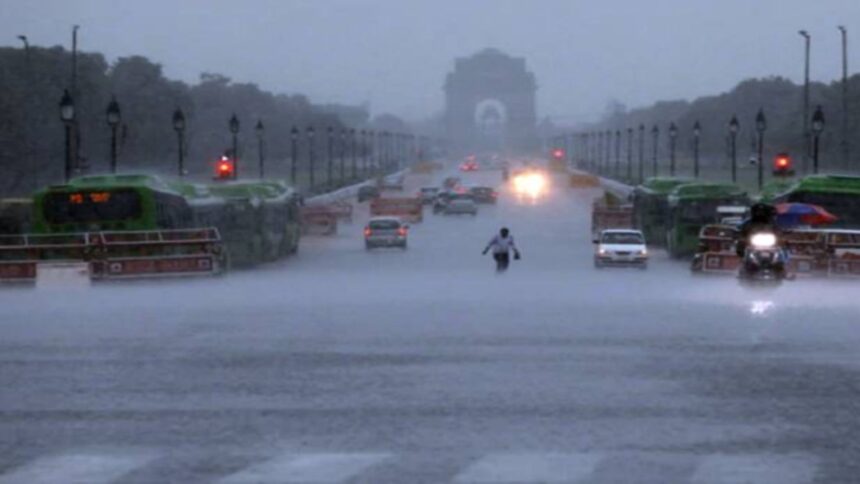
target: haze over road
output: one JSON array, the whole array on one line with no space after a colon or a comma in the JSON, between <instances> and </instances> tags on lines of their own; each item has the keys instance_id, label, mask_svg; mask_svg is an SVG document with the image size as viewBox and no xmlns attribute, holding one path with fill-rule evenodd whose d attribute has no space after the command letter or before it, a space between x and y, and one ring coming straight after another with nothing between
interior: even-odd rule
<instances>
[{"instance_id":1,"label":"haze over road","mask_svg":"<svg viewBox=\"0 0 860 484\"><path fill-rule=\"evenodd\" d=\"M731 278L692 278L685 265L656 252L649 271L593 269L589 236L589 204L596 191L573 191L557 183L547 199L523 204L504 188L498 206L482 206L478 217L427 216L411 229L409 250L365 251L360 237L367 206L336 238L305 238L298 257L251 272L234 273L222 279L109 285L78 291L2 291L3 337L0 360L0 484L44 482L131 483L453 482L736 483L780 484L857 482L858 345L856 292L851 284L794 282L773 291L745 291ZM525 256L499 277L480 249L501 225L510 226ZM499 171L466 175L464 182L500 184ZM410 190L432 180L411 175Z\"/></svg>"}]
</instances>

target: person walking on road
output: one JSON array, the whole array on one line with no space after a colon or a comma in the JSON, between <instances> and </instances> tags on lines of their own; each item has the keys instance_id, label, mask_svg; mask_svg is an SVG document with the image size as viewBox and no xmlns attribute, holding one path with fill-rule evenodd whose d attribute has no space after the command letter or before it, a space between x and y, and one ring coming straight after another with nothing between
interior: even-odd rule
<instances>
[{"instance_id":1,"label":"person walking on road","mask_svg":"<svg viewBox=\"0 0 860 484\"><path fill-rule=\"evenodd\" d=\"M483 256L492 249L493 253L493 257L496 262L496 266L497 272L503 272L507 270L510 260L510 253L513 252L515 261L520 259L520 253L516 246L513 238L507 228L504 227L500 229L499 234L494 236L482 252Z\"/></svg>"}]
</instances>

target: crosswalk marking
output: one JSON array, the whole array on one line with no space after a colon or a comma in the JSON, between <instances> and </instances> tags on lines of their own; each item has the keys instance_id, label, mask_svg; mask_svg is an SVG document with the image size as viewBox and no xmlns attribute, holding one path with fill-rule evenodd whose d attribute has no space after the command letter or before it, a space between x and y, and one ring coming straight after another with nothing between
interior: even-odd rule
<instances>
[{"instance_id":1,"label":"crosswalk marking","mask_svg":"<svg viewBox=\"0 0 860 484\"><path fill-rule=\"evenodd\" d=\"M84 451L85 452L73 452L39 458L0 477L0 484L107 484L136 469L144 466L154 458L153 454L132 452L128 453L100 453Z\"/></svg>"},{"instance_id":2,"label":"crosswalk marking","mask_svg":"<svg viewBox=\"0 0 860 484\"><path fill-rule=\"evenodd\" d=\"M580 453L494 453L486 456L477 461L455 477L454 483L571 483L590 475L602 457L598 454Z\"/></svg>"},{"instance_id":3,"label":"crosswalk marking","mask_svg":"<svg viewBox=\"0 0 860 484\"><path fill-rule=\"evenodd\" d=\"M703 458L697 467L690 484L806 484L813 482L816 463L810 458L800 455L755 455L745 456L723 455L716 455Z\"/></svg>"},{"instance_id":4,"label":"crosswalk marking","mask_svg":"<svg viewBox=\"0 0 860 484\"><path fill-rule=\"evenodd\" d=\"M368 468L389 458L392 454L382 453L330 453L302 454L288 453L242 470L226 477L218 482L222 484L278 484L301 483L336 483L341 482L358 474Z\"/></svg>"}]
</instances>

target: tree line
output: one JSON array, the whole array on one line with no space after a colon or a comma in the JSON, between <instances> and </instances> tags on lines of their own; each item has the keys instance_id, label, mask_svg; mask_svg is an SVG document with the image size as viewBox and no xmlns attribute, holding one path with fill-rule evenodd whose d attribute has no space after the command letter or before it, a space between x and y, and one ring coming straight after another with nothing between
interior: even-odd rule
<instances>
[{"instance_id":1,"label":"tree line","mask_svg":"<svg viewBox=\"0 0 860 484\"><path fill-rule=\"evenodd\" d=\"M335 112L314 105L303 95L273 94L251 83L238 83L220 74L204 73L194 85L165 78L160 65L142 56L121 57L110 64L101 53L78 53L74 79L71 53L60 47L30 49L0 48L0 174L0 196L22 195L47 184L62 182L64 175L65 140L59 105L64 90L68 89L73 97L79 142L74 155L89 172L103 172L108 170L111 130L106 121L106 108L113 97L121 108L121 120L117 130L118 165L121 171L146 171L175 174L180 145L172 123L173 111L181 108L186 118L184 151L186 169L191 177L210 177L216 160L232 146L228 121L234 113L240 121L239 154L243 161L245 173L256 174L257 140L254 129L259 119L264 123L267 172L283 176L285 161L291 154L292 142L290 133L294 125L302 130L302 151L307 152L306 126L316 126L316 152L324 156L327 130L331 125L338 133L347 128Z\"/></svg>"}]
</instances>

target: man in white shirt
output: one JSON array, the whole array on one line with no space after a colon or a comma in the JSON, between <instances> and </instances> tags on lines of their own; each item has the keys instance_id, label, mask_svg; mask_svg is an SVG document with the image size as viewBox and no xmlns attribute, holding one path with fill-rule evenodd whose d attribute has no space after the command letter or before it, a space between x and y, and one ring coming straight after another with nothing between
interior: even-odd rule
<instances>
[{"instance_id":1,"label":"man in white shirt","mask_svg":"<svg viewBox=\"0 0 860 484\"><path fill-rule=\"evenodd\" d=\"M515 260L520 259L520 254L508 229L503 227L497 235L493 237L483 251L482 254L486 254L492 248L494 260L496 261L498 272L504 272L508 267L510 260L510 252L513 252Z\"/></svg>"}]
</instances>

